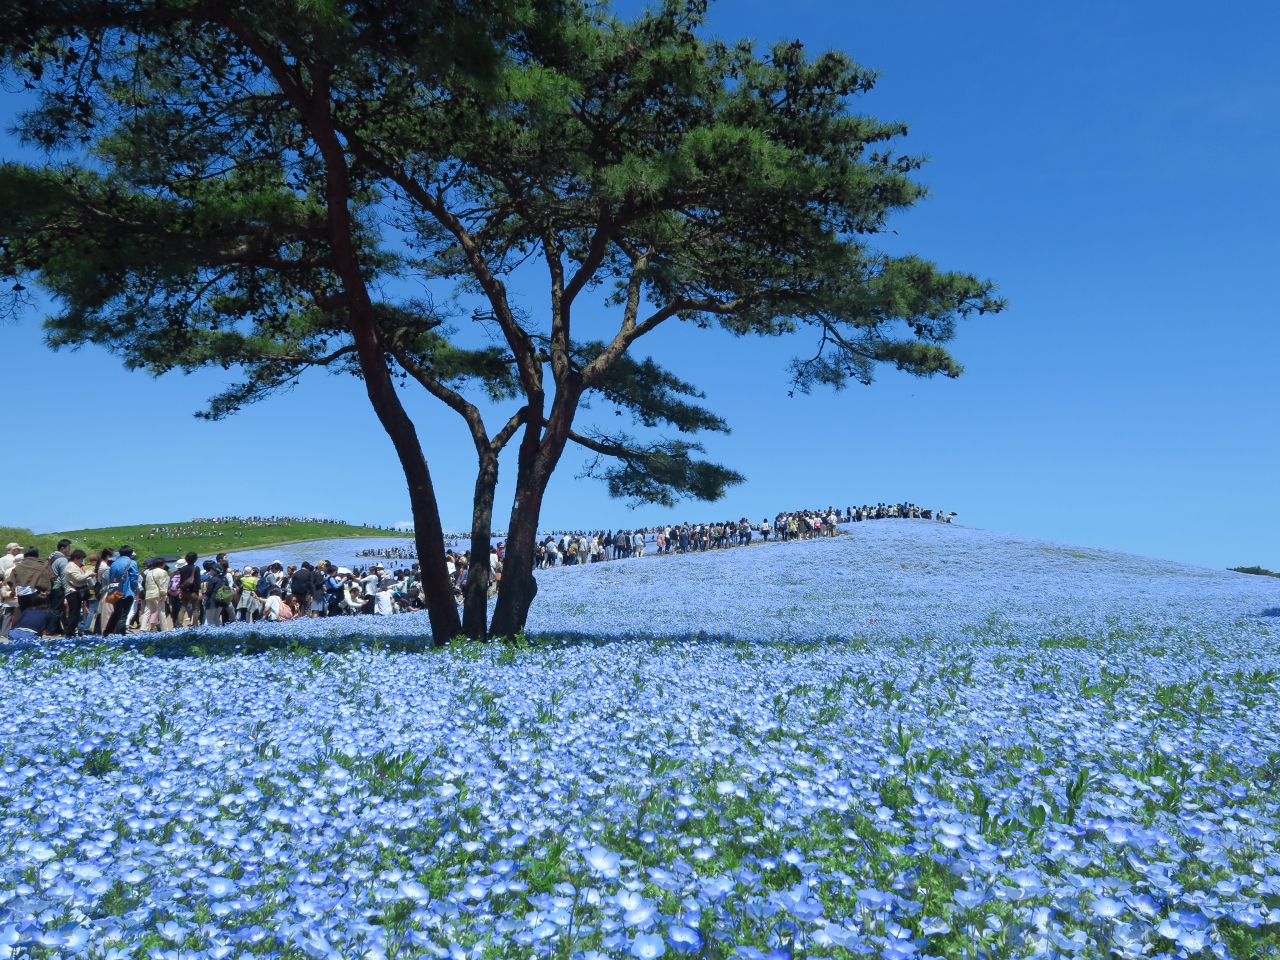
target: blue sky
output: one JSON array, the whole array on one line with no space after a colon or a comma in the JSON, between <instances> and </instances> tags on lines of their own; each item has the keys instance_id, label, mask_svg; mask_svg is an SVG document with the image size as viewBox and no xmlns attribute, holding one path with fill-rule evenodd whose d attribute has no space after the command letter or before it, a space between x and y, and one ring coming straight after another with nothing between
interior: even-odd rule
<instances>
[{"instance_id":1,"label":"blue sky","mask_svg":"<svg viewBox=\"0 0 1280 960\"><path fill-rule=\"evenodd\" d=\"M883 246L996 279L1011 305L1007 313L964 323L953 348L968 370L959 381L920 381L886 369L873 386L787 398L786 363L808 343L746 340L672 325L647 339L646 350L707 391L709 405L729 420L733 434L708 440L708 453L749 477L720 504L629 511L566 459L546 499L544 526L626 526L672 519L771 515L781 508L901 500L954 510L966 524L1220 567L1256 563L1280 569L1280 326L1274 289L1280 268L1280 78L1273 65L1280 38L1280 8L1270 4L917 2L912 4L723 0L712 9L712 32L727 38L799 38L815 50L839 47L883 76L859 109L912 126L904 147L931 157L922 175L933 196L896 221ZM409 516L403 476L358 384L322 375L223 424L205 424L189 416L228 376L220 373L151 380L98 351L51 354L33 317L0 330L0 364L12 439L0 497L0 522L49 529L188 518L213 513L325 514L358 522L392 523ZM448 527L468 528L475 459L459 420L411 393ZM530 312L540 310L542 289L532 281L519 295ZM501 484L496 522L502 528L512 486ZM603 307L590 323L612 322ZM0 153L20 154L7 137Z\"/></svg>"}]
</instances>

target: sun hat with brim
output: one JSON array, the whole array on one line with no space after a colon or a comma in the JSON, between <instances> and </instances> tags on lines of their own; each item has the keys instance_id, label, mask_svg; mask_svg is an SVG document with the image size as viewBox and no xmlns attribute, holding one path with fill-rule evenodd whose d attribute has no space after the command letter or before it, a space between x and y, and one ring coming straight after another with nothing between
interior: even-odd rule
<instances>
[{"instance_id":1,"label":"sun hat with brim","mask_svg":"<svg viewBox=\"0 0 1280 960\"><path fill-rule=\"evenodd\" d=\"M19 550L23 549L21 544L10 542L6 548L6 552L14 550Z\"/></svg>"}]
</instances>

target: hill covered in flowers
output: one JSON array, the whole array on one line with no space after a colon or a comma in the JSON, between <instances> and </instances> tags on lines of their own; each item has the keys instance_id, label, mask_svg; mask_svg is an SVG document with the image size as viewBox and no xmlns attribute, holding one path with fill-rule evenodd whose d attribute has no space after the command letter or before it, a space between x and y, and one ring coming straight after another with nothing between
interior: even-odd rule
<instances>
[{"instance_id":1,"label":"hill covered in flowers","mask_svg":"<svg viewBox=\"0 0 1280 960\"><path fill-rule=\"evenodd\" d=\"M54 648L0 653L0 948L13 956L567 958L954 958L1046 956L1245 957L1273 955L1280 939L1280 704L1280 585L1274 581L905 520L856 525L845 538L546 571L533 613L534 644L414 652L413 617L354 618L286 625L289 634L223 630L253 656L224 651L200 630L172 648Z\"/></svg>"}]
</instances>

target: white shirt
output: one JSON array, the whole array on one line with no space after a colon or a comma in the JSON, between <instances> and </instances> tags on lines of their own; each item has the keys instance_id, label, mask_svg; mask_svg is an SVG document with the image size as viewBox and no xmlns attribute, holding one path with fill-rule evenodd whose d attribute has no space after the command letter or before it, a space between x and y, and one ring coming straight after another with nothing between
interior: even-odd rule
<instances>
[{"instance_id":1,"label":"white shirt","mask_svg":"<svg viewBox=\"0 0 1280 960\"><path fill-rule=\"evenodd\" d=\"M378 615L390 615L394 613L394 604L392 592L388 589L384 590L379 590L376 596L374 609L374 613Z\"/></svg>"},{"instance_id":2,"label":"white shirt","mask_svg":"<svg viewBox=\"0 0 1280 960\"><path fill-rule=\"evenodd\" d=\"M279 609L280 609L281 597L277 596L269 596L265 601L265 613L266 619L274 621L278 619Z\"/></svg>"},{"instance_id":3,"label":"white shirt","mask_svg":"<svg viewBox=\"0 0 1280 960\"><path fill-rule=\"evenodd\" d=\"M0 558L0 579L6 577L17 561L19 557L9 553L5 553Z\"/></svg>"}]
</instances>

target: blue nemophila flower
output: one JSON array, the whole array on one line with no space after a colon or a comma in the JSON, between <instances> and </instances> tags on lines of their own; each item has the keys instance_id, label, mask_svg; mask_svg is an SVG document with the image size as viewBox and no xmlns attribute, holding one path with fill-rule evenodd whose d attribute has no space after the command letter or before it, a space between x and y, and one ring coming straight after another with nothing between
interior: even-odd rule
<instances>
[{"instance_id":1,"label":"blue nemophila flower","mask_svg":"<svg viewBox=\"0 0 1280 960\"><path fill-rule=\"evenodd\" d=\"M246 957L297 952L317 956L624 956L641 936L659 937L674 953L741 949L740 956L922 954L947 958L1108 951L1123 960L1268 951L1280 929L1280 871L1270 750L1280 731L1274 623L1254 613L1280 606L1280 584L904 521L895 530L866 523L849 539L580 568L572 590L545 573L531 626L618 637L619 625L660 639L416 654L424 627L417 617L316 620L274 627L305 650L232 656L219 637L258 650L247 626L195 634L217 657L149 657L136 650L0 653L0 946L44 945L64 953L72 925L88 931L85 955ZM855 613L870 604L883 633L863 635ZM705 603L707 584L732 600L732 617ZM791 550L805 551L814 568L796 578Z\"/></svg>"},{"instance_id":2,"label":"blue nemophila flower","mask_svg":"<svg viewBox=\"0 0 1280 960\"><path fill-rule=\"evenodd\" d=\"M702 947L703 939L700 933L695 929L685 926L676 924L669 928L668 937L670 942L675 949L689 953L698 951Z\"/></svg>"},{"instance_id":3,"label":"blue nemophila flower","mask_svg":"<svg viewBox=\"0 0 1280 960\"><path fill-rule=\"evenodd\" d=\"M1123 914L1125 910L1125 905L1120 901L1105 896L1099 898L1093 903L1092 908L1093 912L1098 916L1107 920L1112 920Z\"/></svg>"},{"instance_id":4,"label":"blue nemophila flower","mask_svg":"<svg viewBox=\"0 0 1280 960\"><path fill-rule=\"evenodd\" d=\"M594 872L607 878L617 877L621 858L619 854L609 852L603 846L595 845L583 856L589 868Z\"/></svg>"},{"instance_id":5,"label":"blue nemophila flower","mask_svg":"<svg viewBox=\"0 0 1280 960\"><path fill-rule=\"evenodd\" d=\"M209 880L206 885L206 890L209 897L216 899L221 899L231 895L237 891L237 885L236 881L230 878L218 876Z\"/></svg>"},{"instance_id":6,"label":"blue nemophila flower","mask_svg":"<svg viewBox=\"0 0 1280 960\"><path fill-rule=\"evenodd\" d=\"M662 936L655 934L637 934L631 943L630 954L638 960L652 960L663 955L667 949Z\"/></svg>"}]
</instances>

